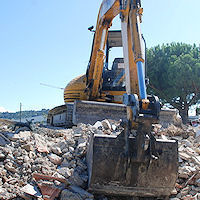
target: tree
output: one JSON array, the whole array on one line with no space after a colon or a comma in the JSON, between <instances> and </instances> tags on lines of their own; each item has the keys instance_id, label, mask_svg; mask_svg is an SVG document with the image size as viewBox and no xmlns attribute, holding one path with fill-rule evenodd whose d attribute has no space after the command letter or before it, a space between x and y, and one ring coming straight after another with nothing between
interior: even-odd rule
<instances>
[{"instance_id":1,"label":"tree","mask_svg":"<svg viewBox=\"0 0 200 200\"><path fill-rule=\"evenodd\" d=\"M150 80L149 90L159 96L164 103L170 103L173 107L178 109L184 123L186 123L188 119L188 111L190 106L196 104L200 97L200 53L199 48L194 45L185 44L181 43L172 43L166 45L158 46L151 48L147 51L147 56L148 76Z\"/></svg>"}]
</instances>

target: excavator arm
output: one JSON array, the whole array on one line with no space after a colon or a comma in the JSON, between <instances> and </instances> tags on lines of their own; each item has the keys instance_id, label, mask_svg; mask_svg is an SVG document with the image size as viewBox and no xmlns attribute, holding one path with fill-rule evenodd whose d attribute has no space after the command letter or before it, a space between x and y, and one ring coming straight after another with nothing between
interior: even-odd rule
<instances>
[{"instance_id":1,"label":"excavator arm","mask_svg":"<svg viewBox=\"0 0 200 200\"><path fill-rule=\"evenodd\" d=\"M119 13L121 20L121 28L125 70L126 92L123 97L123 102L126 106L127 110L127 120L123 122L124 131L118 135L101 135L95 134L90 137L90 144L87 155L87 159L89 176L89 190L97 193L132 196L137 197L157 197L165 199L169 196L173 189L176 181L178 163L177 161L178 157L177 150L178 146L176 141L164 141L155 139L151 132L152 124L158 122L160 107L159 99L155 96L148 96L146 91L144 67L145 60L142 37L140 26L143 11L140 0L104 0L101 6L98 17L92 54L88 71L88 88L90 92L90 99L98 98L99 92L101 85L101 80L103 68L104 52L108 30L114 17Z\"/></svg>"},{"instance_id":2,"label":"excavator arm","mask_svg":"<svg viewBox=\"0 0 200 200\"><path fill-rule=\"evenodd\" d=\"M89 100L93 100L98 98L100 94L99 95L99 90L101 86L102 82L102 75L105 56L105 52L104 54L107 39L108 31L111 25L113 18L117 16L119 14L120 10L120 1L118 0L104 0L101 5L98 16L95 34L92 51L87 71L87 89Z\"/></svg>"},{"instance_id":3,"label":"excavator arm","mask_svg":"<svg viewBox=\"0 0 200 200\"><path fill-rule=\"evenodd\" d=\"M127 114L128 120L132 122L136 120L140 115L140 122L142 118L145 123L148 119L150 126L158 120L160 110L160 106L158 98L153 96L149 97L147 96L145 80L145 52L143 48L144 40L143 42L140 26L140 24L142 21L143 8L141 6L141 2L138 0L121 0L121 26L122 36L123 48L125 67L126 93L124 96L124 104L127 105Z\"/></svg>"}]
</instances>

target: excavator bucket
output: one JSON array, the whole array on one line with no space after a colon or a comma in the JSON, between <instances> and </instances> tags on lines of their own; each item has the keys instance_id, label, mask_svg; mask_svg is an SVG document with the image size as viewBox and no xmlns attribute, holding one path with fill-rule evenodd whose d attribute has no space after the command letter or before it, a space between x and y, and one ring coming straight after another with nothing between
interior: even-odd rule
<instances>
[{"instance_id":1,"label":"excavator bucket","mask_svg":"<svg viewBox=\"0 0 200 200\"><path fill-rule=\"evenodd\" d=\"M124 132L117 136L113 135L93 135L90 139L90 144L87 155L87 159L89 176L89 191L100 194L128 196L141 197L168 197L174 189L177 176L178 162L178 146L177 141L171 140L150 139L145 139L145 144L146 148L142 154L142 159L138 159L137 155L138 153L138 146L137 137L131 136L130 135L126 141Z\"/></svg>"}]
</instances>

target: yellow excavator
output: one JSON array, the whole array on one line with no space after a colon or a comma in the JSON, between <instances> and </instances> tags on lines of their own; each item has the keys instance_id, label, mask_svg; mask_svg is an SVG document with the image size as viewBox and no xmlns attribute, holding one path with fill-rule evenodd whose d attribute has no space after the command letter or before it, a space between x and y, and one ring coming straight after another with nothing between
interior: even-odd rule
<instances>
[{"instance_id":1,"label":"yellow excavator","mask_svg":"<svg viewBox=\"0 0 200 200\"><path fill-rule=\"evenodd\" d=\"M80 122L93 124L98 120L108 119L123 120L124 131L118 135L98 135L94 134L90 139L87 155L87 160L89 177L88 190L95 193L112 195L131 196L135 198L167 199L173 191L177 177L178 161L178 145L176 141L172 140L160 140L156 139L151 132L152 124L158 123L160 110L160 105L158 97L147 94L146 90L145 71L145 54L144 41L141 32L140 26L143 11L140 0L103 0L99 11L96 28L94 35L92 50L86 74L72 80L66 87L64 91L64 97L65 105L57 107L49 111L48 118L48 123L57 126L71 126ZM110 49L116 47L123 47L123 58L115 58L111 68L108 66ZM109 31L113 20L118 15L120 15L121 25L121 31ZM92 26L88 29L92 30Z\"/></svg>"}]
</instances>

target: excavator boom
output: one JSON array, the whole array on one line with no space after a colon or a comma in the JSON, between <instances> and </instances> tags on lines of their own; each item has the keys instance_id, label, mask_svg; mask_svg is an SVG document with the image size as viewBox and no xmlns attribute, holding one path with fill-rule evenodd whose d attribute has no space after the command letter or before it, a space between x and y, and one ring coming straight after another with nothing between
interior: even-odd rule
<instances>
[{"instance_id":1,"label":"excavator boom","mask_svg":"<svg viewBox=\"0 0 200 200\"><path fill-rule=\"evenodd\" d=\"M119 0L104 0L101 5L98 16L95 34L93 47L90 60L88 67L87 74L87 81L88 95L90 100L93 100L99 98L100 92L99 94L99 90L101 83L103 69L103 65L105 57L105 53L104 53L107 40L108 32L108 30L110 27L113 19L119 14L120 10L120 4Z\"/></svg>"}]
</instances>

